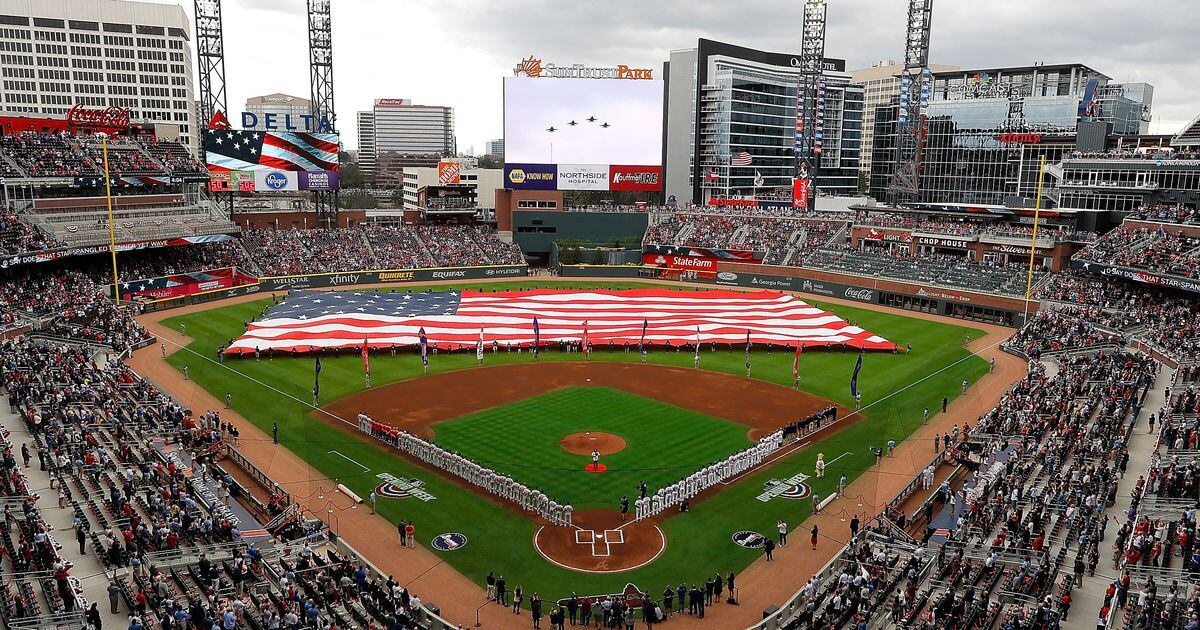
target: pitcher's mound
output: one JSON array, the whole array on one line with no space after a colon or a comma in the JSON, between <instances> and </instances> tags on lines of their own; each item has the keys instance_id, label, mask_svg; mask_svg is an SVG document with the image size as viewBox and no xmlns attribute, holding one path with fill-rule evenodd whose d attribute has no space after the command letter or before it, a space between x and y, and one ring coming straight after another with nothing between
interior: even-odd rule
<instances>
[{"instance_id":1,"label":"pitcher's mound","mask_svg":"<svg viewBox=\"0 0 1200 630\"><path fill-rule=\"evenodd\" d=\"M602 455L607 455L621 451L626 447L626 440L614 434L599 432L582 432L568 435L560 441L560 446L569 453L581 455L590 455L596 450Z\"/></svg>"}]
</instances>

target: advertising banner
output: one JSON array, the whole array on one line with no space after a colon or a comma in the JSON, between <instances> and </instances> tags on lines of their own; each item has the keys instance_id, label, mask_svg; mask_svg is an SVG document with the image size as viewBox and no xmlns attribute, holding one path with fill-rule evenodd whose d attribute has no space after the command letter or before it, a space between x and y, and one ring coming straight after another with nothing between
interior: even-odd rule
<instances>
[{"instance_id":1,"label":"advertising banner","mask_svg":"<svg viewBox=\"0 0 1200 630\"><path fill-rule=\"evenodd\" d=\"M255 190L260 192L275 191L295 191L300 190L299 185L299 178L297 172L274 171L256 171L254 174L254 182Z\"/></svg>"},{"instance_id":2,"label":"advertising banner","mask_svg":"<svg viewBox=\"0 0 1200 630\"><path fill-rule=\"evenodd\" d=\"M854 227L852 230L852 237L858 239L876 240L886 242L891 242L910 243L914 239L911 230L886 228L868 227Z\"/></svg>"},{"instance_id":3,"label":"advertising banner","mask_svg":"<svg viewBox=\"0 0 1200 630\"><path fill-rule=\"evenodd\" d=\"M716 272L718 260L711 258L663 254L643 253L643 264L647 265L672 269L686 270L712 274Z\"/></svg>"},{"instance_id":4,"label":"advertising banner","mask_svg":"<svg viewBox=\"0 0 1200 630\"><path fill-rule=\"evenodd\" d=\"M877 302L878 292L873 289L858 287L839 283L788 276L763 275L741 272L721 271L716 274L716 283L724 285L750 287L765 289L790 290L830 297L842 298L871 303Z\"/></svg>"},{"instance_id":5,"label":"advertising banner","mask_svg":"<svg viewBox=\"0 0 1200 630\"><path fill-rule=\"evenodd\" d=\"M227 172L211 174L209 180L210 186L210 190L214 192L254 192L254 173L251 171L229 171Z\"/></svg>"},{"instance_id":6,"label":"advertising banner","mask_svg":"<svg viewBox=\"0 0 1200 630\"><path fill-rule=\"evenodd\" d=\"M298 173L299 176L298 181L300 190L337 190L339 187L339 173L335 171L303 171Z\"/></svg>"},{"instance_id":7,"label":"advertising banner","mask_svg":"<svg viewBox=\"0 0 1200 630\"><path fill-rule=\"evenodd\" d=\"M1122 278L1136 282L1158 286L1168 287L1195 293L1200 293L1200 280L1191 279L1174 276L1154 274L1150 272L1121 267L1116 267L1083 261L1071 260L1071 267L1093 273L1098 273L1102 275Z\"/></svg>"},{"instance_id":8,"label":"advertising banner","mask_svg":"<svg viewBox=\"0 0 1200 630\"><path fill-rule=\"evenodd\" d=\"M439 185L455 185L460 183L461 164L457 162L441 161L438 164L438 181Z\"/></svg>"},{"instance_id":9,"label":"advertising banner","mask_svg":"<svg viewBox=\"0 0 1200 630\"><path fill-rule=\"evenodd\" d=\"M227 267L198 272L174 275L122 283L121 288L122 296L128 299L159 299L180 297L202 292L255 283L257 278L231 268Z\"/></svg>"},{"instance_id":10,"label":"advertising banner","mask_svg":"<svg viewBox=\"0 0 1200 630\"><path fill-rule=\"evenodd\" d=\"M259 287L264 291L358 285L365 284L417 282L462 279L480 279L528 276L528 268L524 265L499 265L484 267L437 268L402 270L381 270L289 276L266 277L259 279Z\"/></svg>"},{"instance_id":11,"label":"advertising banner","mask_svg":"<svg viewBox=\"0 0 1200 630\"><path fill-rule=\"evenodd\" d=\"M553 164L519 163L506 163L504 169L504 187L509 189L522 190L557 190L557 165Z\"/></svg>"},{"instance_id":12,"label":"advertising banner","mask_svg":"<svg viewBox=\"0 0 1200 630\"><path fill-rule=\"evenodd\" d=\"M793 179L793 207L800 208L807 207L809 198L811 181L810 179Z\"/></svg>"},{"instance_id":13,"label":"advertising banner","mask_svg":"<svg viewBox=\"0 0 1200 630\"><path fill-rule=\"evenodd\" d=\"M610 170L611 175L610 184L610 190L617 191L660 191L662 186L662 166L611 165Z\"/></svg>"},{"instance_id":14,"label":"advertising banner","mask_svg":"<svg viewBox=\"0 0 1200 630\"><path fill-rule=\"evenodd\" d=\"M590 190L607 191L609 184L609 166L594 164L559 164L557 170L557 184L559 190Z\"/></svg>"}]
</instances>

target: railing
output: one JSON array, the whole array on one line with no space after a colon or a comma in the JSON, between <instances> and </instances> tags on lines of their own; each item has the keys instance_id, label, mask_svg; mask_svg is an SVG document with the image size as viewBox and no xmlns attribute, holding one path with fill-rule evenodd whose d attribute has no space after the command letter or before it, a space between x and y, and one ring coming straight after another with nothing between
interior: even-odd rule
<instances>
[{"instance_id":1,"label":"railing","mask_svg":"<svg viewBox=\"0 0 1200 630\"><path fill-rule=\"evenodd\" d=\"M269 490L272 495L283 497L286 504L291 504L290 493L272 479L234 447L230 446L227 449L227 456L253 479L265 488Z\"/></svg>"}]
</instances>

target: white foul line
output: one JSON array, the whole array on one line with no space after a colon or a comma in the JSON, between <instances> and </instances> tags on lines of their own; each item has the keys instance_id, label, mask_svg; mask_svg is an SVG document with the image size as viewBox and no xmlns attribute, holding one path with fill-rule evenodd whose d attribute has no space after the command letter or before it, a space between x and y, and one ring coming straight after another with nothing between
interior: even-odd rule
<instances>
[{"instance_id":1,"label":"white foul line","mask_svg":"<svg viewBox=\"0 0 1200 630\"><path fill-rule=\"evenodd\" d=\"M337 455L349 461L362 468L364 472L369 472L370 469L353 459L343 454L336 450L329 450L328 453Z\"/></svg>"}]
</instances>

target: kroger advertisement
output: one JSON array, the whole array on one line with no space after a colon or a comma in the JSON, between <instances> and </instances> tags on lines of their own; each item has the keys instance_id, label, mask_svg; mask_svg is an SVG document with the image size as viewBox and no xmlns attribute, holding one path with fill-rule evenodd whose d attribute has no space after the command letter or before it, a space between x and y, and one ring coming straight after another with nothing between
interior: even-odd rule
<instances>
[{"instance_id":1,"label":"kroger advertisement","mask_svg":"<svg viewBox=\"0 0 1200 630\"><path fill-rule=\"evenodd\" d=\"M515 189L551 190L636 191L658 191L662 189L662 121L663 83L659 80L628 80L612 78L507 77L504 82L505 187Z\"/></svg>"}]
</instances>

